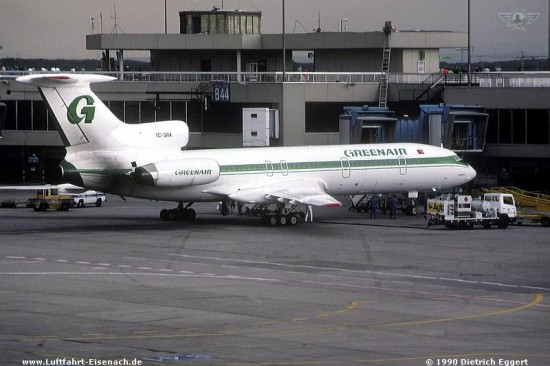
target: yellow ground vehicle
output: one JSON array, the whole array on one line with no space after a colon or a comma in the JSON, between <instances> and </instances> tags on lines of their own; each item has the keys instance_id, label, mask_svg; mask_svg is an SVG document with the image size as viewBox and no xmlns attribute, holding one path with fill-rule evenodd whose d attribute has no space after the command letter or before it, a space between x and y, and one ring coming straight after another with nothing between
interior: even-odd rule
<instances>
[{"instance_id":1,"label":"yellow ground vehicle","mask_svg":"<svg viewBox=\"0 0 550 366\"><path fill-rule=\"evenodd\" d=\"M550 213L536 212L531 213L525 212L518 212L518 217L517 224L520 225L524 223L540 224L544 227L550 227Z\"/></svg>"},{"instance_id":2,"label":"yellow ground vehicle","mask_svg":"<svg viewBox=\"0 0 550 366\"><path fill-rule=\"evenodd\" d=\"M66 194L60 194L58 188L46 188L37 190L37 194L36 198L30 198L27 206L32 208L36 211L45 211L48 209L55 209L59 211L68 211L72 204L73 200L72 195Z\"/></svg>"}]
</instances>

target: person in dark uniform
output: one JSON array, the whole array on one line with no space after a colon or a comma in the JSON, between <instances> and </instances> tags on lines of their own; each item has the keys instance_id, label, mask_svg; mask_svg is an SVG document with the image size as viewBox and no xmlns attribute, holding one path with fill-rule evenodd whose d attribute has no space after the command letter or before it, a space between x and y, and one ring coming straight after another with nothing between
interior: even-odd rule
<instances>
[{"instance_id":1,"label":"person in dark uniform","mask_svg":"<svg viewBox=\"0 0 550 366\"><path fill-rule=\"evenodd\" d=\"M373 195L373 196L370 201L370 219L376 219L376 213L379 203L379 199L377 195Z\"/></svg>"},{"instance_id":2,"label":"person in dark uniform","mask_svg":"<svg viewBox=\"0 0 550 366\"><path fill-rule=\"evenodd\" d=\"M389 199L390 217L390 219L396 219L397 207L397 201L394 195L391 195Z\"/></svg>"}]
</instances>

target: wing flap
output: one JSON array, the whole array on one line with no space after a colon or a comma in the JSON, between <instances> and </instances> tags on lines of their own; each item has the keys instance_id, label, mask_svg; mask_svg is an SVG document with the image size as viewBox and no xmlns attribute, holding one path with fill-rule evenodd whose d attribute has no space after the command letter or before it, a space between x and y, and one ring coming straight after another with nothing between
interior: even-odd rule
<instances>
[{"instance_id":1,"label":"wing flap","mask_svg":"<svg viewBox=\"0 0 550 366\"><path fill-rule=\"evenodd\" d=\"M298 180L262 186L233 188L221 187L210 189L204 193L209 193L227 196L231 199L240 202L262 204L282 202L288 202L292 204L297 204L299 203L309 205L329 207L341 206L341 203L333 197L325 192L323 183L312 178L307 180Z\"/></svg>"}]
</instances>

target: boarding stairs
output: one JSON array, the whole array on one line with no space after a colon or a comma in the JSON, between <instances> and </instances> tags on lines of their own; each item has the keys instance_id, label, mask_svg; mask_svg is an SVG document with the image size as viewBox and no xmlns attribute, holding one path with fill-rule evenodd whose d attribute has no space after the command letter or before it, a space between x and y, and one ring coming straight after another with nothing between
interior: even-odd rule
<instances>
[{"instance_id":1,"label":"boarding stairs","mask_svg":"<svg viewBox=\"0 0 550 366\"><path fill-rule=\"evenodd\" d=\"M428 76L420 85L413 89L403 89L399 90L398 94L399 100L422 101L429 101L434 99L440 97L443 90L443 87L445 76L439 73L435 73Z\"/></svg>"},{"instance_id":2,"label":"boarding stairs","mask_svg":"<svg viewBox=\"0 0 550 366\"><path fill-rule=\"evenodd\" d=\"M508 193L513 195L518 205L521 207L531 208L542 211L550 211L550 195L541 194L523 190L515 187L504 186L506 187L494 187L483 189L483 191L493 193Z\"/></svg>"}]
</instances>

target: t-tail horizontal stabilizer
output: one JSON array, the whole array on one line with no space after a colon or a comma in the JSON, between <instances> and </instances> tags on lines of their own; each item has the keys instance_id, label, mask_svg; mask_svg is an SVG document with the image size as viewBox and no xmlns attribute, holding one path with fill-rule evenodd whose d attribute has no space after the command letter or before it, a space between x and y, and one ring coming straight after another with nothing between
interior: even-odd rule
<instances>
[{"instance_id":1,"label":"t-tail horizontal stabilizer","mask_svg":"<svg viewBox=\"0 0 550 366\"><path fill-rule=\"evenodd\" d=\"M74 146L92 142L95 144L101 142L106 136L111 134L121 122L101 101L93 92L90 87L91 83L105 82L115 80L114 77L101 75L67 74L36 74L19 77L15 80L19 82L36 86L39 90L54 116L63 140L66 146Z\"/></svg>"}]
</instances>

